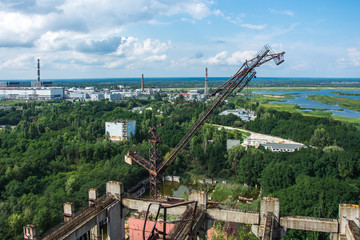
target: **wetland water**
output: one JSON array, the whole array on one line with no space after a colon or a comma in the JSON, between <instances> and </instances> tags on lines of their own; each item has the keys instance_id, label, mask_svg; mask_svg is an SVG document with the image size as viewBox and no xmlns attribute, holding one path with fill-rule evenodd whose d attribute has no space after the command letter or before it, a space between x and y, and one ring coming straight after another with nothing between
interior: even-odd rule
<instances>
[{"instance_id":1,"label":"wetland water","mask_svg":"<svg viewBox=\"0 0 360 240\"><path fill-rule=\"evenodd\" d=\"M284 102L271 101L274 103L285 104L296 104L305 109L305 111L309 111L310 108L317 109L328 109L327 112L333 113L333 115L338 116L350 118L360 118L360 112L341 107L337 105L333 105L325 104L319 102L306 99L307 96L312 95L322 95L346 98L360 100L360 90L347 90L325 89L321 89L317 90L281 90L277 91L267 90L254 91L251 93L257 94L261 94L280 95L291 94L292 98L288 99ZM350 94L359 94L359 96L341 95L336 94L332 92L338 92Z\"/></svg>"}]
</instances>

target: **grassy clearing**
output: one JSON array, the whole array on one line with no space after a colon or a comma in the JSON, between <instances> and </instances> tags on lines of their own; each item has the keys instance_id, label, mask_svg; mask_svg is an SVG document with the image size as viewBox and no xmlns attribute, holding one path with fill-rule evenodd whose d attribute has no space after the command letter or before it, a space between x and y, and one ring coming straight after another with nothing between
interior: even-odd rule
<instances>
[{"instance_id":1,"label":"grassy clearing","mask_svg":"<svg viewBox=\"0 0 360 240\"><path fill-rule=\"evenodd\" d=\"M360 94L351 93L347 93L335 91L334 91L330 93L340 95L351 96L360 96Z\"/></svg>"},{"instance_id":2,"label":"grassy clearing","mask_svg":"<svg viewBox=\"0 0 360 240\"><path fill-rule=\"evenodd\" d=\"M338 105L341 107L353 110L360 112L360 100L345 98L341 97L337 97L321 95L311 95L306 97L308 98L306 99L317 101L321 103L333 105Z\"/></svg>"},{"instance_id":3,"label":"grassy clearing","mask_svg":"<svg viewBox=\"0 0 360 240\"><path fill-rule=\"evenodd\" d=\"M266 108L271 108L280 111L285 111L293 113L296 112L300 113L305 116L322 117L333 117L334 119L342 121L351 123L360 124L360 119L356 118L350 118L335 116L330 112L327 112L328 109L306 109L312 111L301 111L301 110L298 105L290 104L271 103L267 103L261 105Z\"/></svg>"},{"instance_id":4,"label":"grassy clearing","mask_svg":"<svg viewBox=\"0 0 360 240\"><path fill-rule=\"evenodd\" d=\"M338 116L334 116L334 119L337 120L350 123L358 124L360 125L360 119L358 118L349 118ZM358 127L360 128L360 126Z\"/></svg>"}]
</instances>

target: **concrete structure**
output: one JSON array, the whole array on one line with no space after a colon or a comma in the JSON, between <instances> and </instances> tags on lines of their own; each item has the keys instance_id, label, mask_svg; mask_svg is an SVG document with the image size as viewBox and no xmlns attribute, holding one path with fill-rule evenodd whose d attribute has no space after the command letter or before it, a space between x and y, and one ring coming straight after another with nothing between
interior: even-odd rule
<instances>
[{"instance_id":1,"label":"concrete structure","mask_svg":"<svg viewBox=\"0 0 360 240\"><path fill-rule=\"evenodd\" d=\"M92 240L99 239L104 239L104 237L101 230L105 228L109 239L114 240L124 240L125 236L124 234L125 230L125 222L123 208L121 203L121 199L123 194L122 182L111 181L106 184L106 195L99 198L92 205L68 219L68 221L63 223L46 233L42 240L58 240L62 239L71 240L88 239Z\"/></svg>"},{"instance_id":2,"label":"concrete structure","mask_svg":"<svg viewBox=\"0 0 360 240\"><path fill-rule=\"evenodd\" d=\"M260 144L265 147L264 148L273 152L293 152L300 149L304 147L304 145L300 144L294 144L276 143L266 143L264 144Z\"/></svg>"},{"instance_id":3,"label":"concrete structure","mask_svg":"<svg viewBox=\"0 0 360 240\"><path fill-rule=\"evenodd\" d=\"M136 121L132 121L118 120L119 121L105 122L105 134L107 134L108 135L110 140L113 141L120 141L129 139L131 135L135 136L136 126Z\"/></svg>"},{"instance_id":4,"label":"concrete structure","mask_svg":"<svg viewBox=\"0 0 360 240\"><path fill-rule=\"evenodd\" d=\"M122 94L118 93L108 92L110 93L105 93L104 96L104 98L109 100L110 101L114 101L121 100L122 98Z\"/></svg>"},{"instance_id":5,"label":"concrete structure","mask_svg":"<svg viewBox=\"0 0 360 240\"><path fill-rule=\"evenodd\" d=\"M242 144L245 148L250 147L248 146L256 147L256 148L263 144L269 143L267 139L256 139L255 137L255 139L248 137L249 138L245 138Z\"/></svg>"},{"instance_id":6,"label":"concrete structure","mask_svg":"<svg viewBox=\"0 0 360 240\"><path fill-rule=\"evenodd\" d=\"M85 102L85 100L90 98L90 95L88 93L76 92L71 92L67 95L66 96L67 98L74 99L84 100Z\"/></svg>"},{"instance_id":7,"label":"concrete structure","mask_svg":"<svg viewBox=\"0 0 360 240\"><path fill-rule=\"evenodd\" d=\"M38 240L37 231L37 229L35 225L31 224L28 224L24 226L23 227L24 240Z\"/></svg>"},{"instance_id":8,"label":"concrete structure","mask_svg":"<svg viewBox=\"0 0 360 240\"><path fill-rule=\"evenodd\" d=\"M228 141L227 139L227 150L231 149L233 146L239 146L240 144L240 140L233 140L229 139Z\"/></svg>"},{"instance_id":9,"label":"concrete structure","mask_svg":"<svg viewBox=\"0 0 360 240\"><path fill-rule=\"evenodd\" d=\"M247 109L236 109L232 110L226 110L218 114L221 115L227 115L232 114L240 118L241 120L246 121L253 121L257 117L255 112Z\"/></svg>"},{"instance_id":10,"label":"concrete structure","mask_svg":"<svg viewBox=\"0 0 360 240\"><path fill-rule=\"evenodd\" d=\"M208 202L208 197L206 192L198 191L190 191L189 196L192 202L175 203L154 201L142 199L124 198L122 182L111 181L106 183L106 195L96 199L91 206L71 217L66 221L48 232L42 239L47 240L65 239L67 240L90 239L101 239L102 235L100 229L106 228L110 240L123 240L125 236L125 217L129 210L134 210L140 212L149 210L149 213L157 213L159 208L155 207L149 208L149 205L160 206L167 209L167 214L181 215L181 221L174 225L167 239L194 239L197 237L203 240L208 229L212 227L213 223L218 220L244 224L251 224L253 233L260 239L279 239L286 235L286 229L295 229L307 231L325 232L331 234L330 239L334 240L351 239L360 239L359 218L359 205L343 204L339 205L339 219L327 219L299 216L280 216L280 200L275 198L270 198L266 197L261 199L260 212L244 211L214 207L212 202ZM24 239L33 240L38 238L36 231L36 226L29 224L24 227ZM89 201L93 201L95 190L89 189ZM135 225L131 226L137 231L137 236L142 230L139 224ZM197 203L198 207L191 210L187 204ZM73 214L73 207L64 207L68 213ZM189 218L194 219L189 222Z\"/></svg>"},{"instance_id":11,"label":"concrete structure","mask_svg":"<svg viewBox=\"0 0 360 240\"><path fill-rule=\"evenodd\" d=\"M11 87L20 87L20 82L16 81L0 81L0 88Z\"/></svg>"},{"instance_id":12,"label":"concrete structure","mask_svg":"<svg viewBox=\"0 0 360 240\"><path fill-rule=\"evenodd\" d=\"M93 101L97 101L103 99L105 99L105 97L104 93L91 93L90 95L90 99Z\"/></svg>"},{"instance_id":13,"label":"concrete structure","mask_svg":"<svg viewBox=\"0 0 360 240\"><path fill-rule=\"evenodd\" d=\"M67 202L63 204L64 218L64 222L66 222L71 219L74 215L75 212L74 203L70 202Z\"/></svg>"},{"instance_id":14,"label":"concrete structure","mask_svg":"<svg viewBox=\"0 0 360 240\"><path fill-rule=\"evenodd\" d=\"M0 88L0 96L6 99L17 99L26 100L30 99L39 100L52 100L63 99L64 97L64 89L61 87L44 87L38 88L24 87L22 88Z\"/></svg>"},{"instance_id":15,"label":"concrete structure","mask_svg":"<svg viewBox=\"0 0 360 240\"><path fill-rule=\"evenodd\" d=\"M179 182L180 184L180 176L163 176L163 181L174 182Z\"/></svg>"}]
</instances>

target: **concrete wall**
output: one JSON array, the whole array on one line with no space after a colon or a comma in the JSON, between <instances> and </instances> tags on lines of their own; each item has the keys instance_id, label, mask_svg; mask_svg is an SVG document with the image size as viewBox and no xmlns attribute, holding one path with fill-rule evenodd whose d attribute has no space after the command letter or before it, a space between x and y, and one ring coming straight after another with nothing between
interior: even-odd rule
<instances>
[{"instance_id":1,"label":"concrete wall","mask_svg":"<svg viewBox=\"0 0 360 240\"><path fill-rule=\"evenodd\" d=\"M64 91L63 88L57 87L55 88L25 88L5 89L0 89L0 96L7 98L24 99L33 98L35 94L38 99L48 100L53 99L63 99L64 95Z\"/></svg>"},{"instance_id":2,"label":"concrete wall","mask_svg":"<svg viewBox=\"0 0 360 240\"><path fill-rule=\"evenodd\" d=\"M125 238L125 221L124 217L121 212L122 211L121 202L117 202L108 208L108 217L107 228L108 232L109 240L124 240Z\"/></svg>"},{"instance_id":3,"label":"concrete wall","mask_svg":"<svg viewBox=\"0 0 360 240\"><path fill-rule=\"evenodd\" d=\"M287 217L281 217L280 220L280 225L285 228L286 228L309 231L323 232L332 233L337 233L338 231L338 221L335 219L322 219L309 217L295 216L289 216Z\"/></svg>"},{"instance_id":4,"label":"concrete wall","mask_svg":"<svg viewBox=\"0 0 360 240\"><path fill-rule=\"evenodd\" d=\"M124 136L125 137L123 133L124 123L122 122L106 122L105 125L105 133L109 135L110 139L111 140L115 141L119 141L124 140Z\"/></svg>"},{"instance_id":5,"label":"concrete wall","mask_svg":"<svg viewBox=\"0 0 360 240\"><path fill-rule=\"evenodd\" d=\"M136 128L136 121L130 121L132 122L128 122L126 123L127 129L127 138L130 138L131 134L134 136L135 136Z\"/></svg>"},{"instance_id":6,"label":"concrete wall","mask_svg":"<svg viewBox=\"0 0 360 240\"><path fill-rule=\"evenodd\" d=\"M145 200L134 199L128 198L123 198L122 200L122 204L127 208L131 209L132 210L136 210L140 212L143 211L147 211L148 207L150 203L156 203L155 201ZM186 206L178 206L180 207L166 209L168 214L180 215L186 210ZM157 212L158 208L156 204L153 204L151 208L150 207L150 212L153 213ZM166 203L161 203L164 205L166 205Z\"/></svg>"},{"instance_id":7,"label":"concrete wall","mask_svg":"<svg viewBox=\"0 0 360 240\"><path fill-rule=\"evenodd\" d=\"M213 218L211 219L219 220L227 222L231 222L247 224L254 224L258 225L259 223L259 213L245 212L235 211L231 210L227 210L214 208L215 209L207 209L207 213L208 217Z\"/></svg>"}]
</instances>

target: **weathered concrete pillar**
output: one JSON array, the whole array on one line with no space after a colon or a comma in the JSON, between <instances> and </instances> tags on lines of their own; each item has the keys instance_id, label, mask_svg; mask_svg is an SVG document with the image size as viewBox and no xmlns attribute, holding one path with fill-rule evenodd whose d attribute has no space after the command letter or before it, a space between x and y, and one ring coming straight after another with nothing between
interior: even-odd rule
<instances>
[{"instance_id":1,"label":"weathered concrete pillar","mask_svg":"<svg viewBox=\"0 0 360 240\"><path fill-rule=\"evenodd\" d=\"M124 191L123 188L123 184L120 182L113 181L109 181L106 185L106 193L115 197L120 201L118 201L114 202L111 206L108 207L107 212L108 219L107 223L107 227L108 235L110 240L124 240L125 238L125 214L123 214L123 209L121 199Z\"/></svg>"},{"instance_id":2,"label":"weathered concrete pillar","mask_svg":"<svg viewBox=\"0 0 360 240\"><path fill-rule=\"evenodd\" d=\"M96 200L98 196L98 189L96 188L90 188L88 191L88 196L89 206L94 204L94 203Z\"/></svg>"},{"instance_id":3,"label":"weathered concrete pillar","mask_svg":"<svg viewBox=\"0 0 360 240\"><path fill-rule=\"evenodd\" d=\"M346 230L349 223L349 221L353 221L357 226L360 226L360 207L359 205L349 204L340 204L339 207L339 234L338 239L346 238Z\"/></svg>"},{"instance_id":4,"label":"weathered concrete pillar","mask_svg":"<svg viewBox=\"0 0 360 240\"><path fill-rule=\"evenodd\" d=\"M119 200L121 199L121 195L124 191L122 182L114 181L108 181L106 185L106 194L110 194L115 197Z\"/></svg>"},{"instance_id":5,"label":"weathered concrete pillar","mask_svg":"<svg viewBox=\"0 0 360 240\"><path fill-rule=\"evenodd\" d=\"M279 199L275 198L267 197L263 197L261 200L260 213L259 218L260 216L260 225L252 225L252 232L259 238L263 236L265 228L266 220L268 213L272 213L273 217L272 220L272 224L273 234L272 239L279 239L284 236L285 236L285 229L281 228L280 224L280 203Z\"/></svg>"},{"instance_id":6,"label":"weathered concrete pillar","mask_svg":"<svg viewBox=\"0 0 360 240\"><path fill-rule=\"evenodd\" d=\"M64 218L64 222L66 222L70 220L74 215L75 211L74 207L74 203L70 202L67 202L63 204Z\"/></svg>"},{"instance_id":7,"label":"weathered concrete pillar","mask_svg":"<svg viewBox=\"0 0 360 240\"><path fill-rule=\"evenodd\" d=\"M37 234L37 230L36 225L30 224L26 224L28 225L23 226L23 230L24 238L26 240L36 240L38 239Z\"/></svg>"},{"instance_id":8,"label":"weathered concrete pillar","mask_svg":"<svg viewBox=\"0 0 360 240\"><path fill-rule=\"evenodd\" d=\"M206 208L208 200L208 196L207 192L203 191L193 190L189 192L189 201L197 201L199 205L205 208Z\"/></svg>"},{"instance_id":9,"label":"weathered concrete pillar","mask_svg":"<svg viewBox=\"0 0 360 240\"><path fill-rule=\"evenodd\" d=\"M90 188L88 191L88 196L89 206L94 205L95 202L98 196L98 189L96 188ZM100 229L98 224L96 225L90 229L90 240L96 240L100 239L99 229Z\"/></svg>"}]
</instances>

